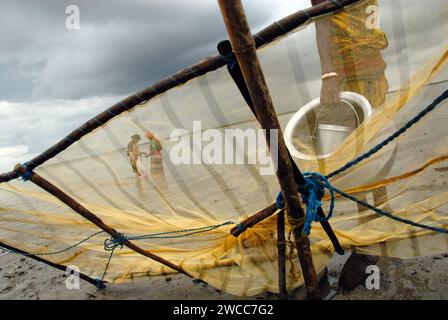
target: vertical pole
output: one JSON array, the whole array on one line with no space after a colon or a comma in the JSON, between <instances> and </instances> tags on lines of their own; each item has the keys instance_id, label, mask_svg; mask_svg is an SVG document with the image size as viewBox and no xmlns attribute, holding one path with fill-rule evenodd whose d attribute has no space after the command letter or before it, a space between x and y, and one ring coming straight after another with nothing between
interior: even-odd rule
<instances>
[{"instance_id":1,"label":"vertical pole","mask_svg":"<svg viewBox=\"0 0 448 320\"><path fill-rule=\"evenodd\" d=\"M269 134L270 130L278 130L278 168L276 173L284 197L289 220L293 222L293 232L303 275L309 299L320 299L318 284L316 273L312 259L309 240L307 236L302 233L305 214L301 206L293 175L292 167L283 136L259 61L256 52L255 43L251 34L241 1L239 0L218 0L223 17L232 46L235 55L239 64L256 111L257 117L261 127L267 131L266 137L268 146L270 145Z\"/></svg>"},{"instance_id":2,"label":"vertical pole","mask_svg":"<svg viewBox=\"0 0 448 320\"><path fill-rule=\"evenodd\" d=\"M284 210L281 210L277 216L277 236L278 258L278 268L279 276L278 274L279 284L279 296L280 300L287 300L286 272L286 252L285 223L285 219Z\"/></svg>"},{"instance_id":3,"label":"vertical pole","mask_svg":"<svg viewBox=\"0 0 448 320\"><path fill-rule=\"evenodd\" d=\"M228 65L228 70L231 76L249 107L257 118L256 112L251 99L240 68L237 62L230 68ZM343 249L338 240L329 222L325 220L319 222L331 241L337 253L341 255L345 254ZM289 152L288 153L293 171L293 176L296 184L301 186L305 185L306 181ZM232 54L232 50L230 42L227 39L219 43L217 47L219 53L223 56L228 56ZM326 218L322 207L319 208L317 214L322 218ZM234 228L232 233L236 236L241 232L239 228ZM261 215L250 220L255 224L259 222L258 218L261 218Z\"/></svg>"}]
</instances>

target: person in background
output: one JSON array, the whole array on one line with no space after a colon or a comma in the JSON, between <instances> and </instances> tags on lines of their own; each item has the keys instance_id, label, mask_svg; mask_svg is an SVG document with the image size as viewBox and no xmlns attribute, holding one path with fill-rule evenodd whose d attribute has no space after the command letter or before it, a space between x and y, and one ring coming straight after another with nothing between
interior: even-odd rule
<instances>
[{"instance_id":1,"label":"person in background","mask_svg":"<svg viewBox=\"0 0 448 320\"><path fill-rule=\"evenodd\" d=\"M141 177L144 173L141 169L139 163L140 153L140 149L138 143L139 143L141 139L140 135L136 134L131 137L131 141L128 143L127 150L127 155L129 158L132 169L137 176Z\"/></svg>"},{"instance_id":2,"label":"person in background","mask_svg":"<svg viewBox=\"0 0 448 320\"><path fill-rule=\"evenodd\" d=\"M380 52L389 46L385 33L379 29L377 16L372 16L378 9L377 0L366 0L352 6L338 13L316 21L316 37L321 67L321 103L331 104L339 99L339 91L351 91L362 95L367 98L374 109L382 105L389 88L385 74L386 64ZM366 271L366 266L376 264L379 258L353 253L343 267L339 281L340 288L344 291L350 291L363 284L367 276ZM387 201L387 192L384 187L373 191L374 204L378 206ZM326 0L310 0L313 6L318 5ZM365 208L358 207L359 212L365 211ZM364 194L359 197L366 199Z\"/></svg>"},{"instance_id":3,"label":"person in background","mask_svg":"<svg viewBox=\"0 0 448 320\"><path fill-rule=\"evenodd\" d=\"M159 139L155 136L153 132L149 131L145 131L145 136L149 141L149 151L146 153L142 153L146 158L151 157L151 172L163 170L162 153L161 154L162 149L163 149Z\"/></svg>"},{"instance_id":4,"label":"person in background","mask_svg":"<svg viewBox=\"0 0 448 320\"><path fill-rule=\"evenodd\" d=\"M339 91L350 91L359 93L368 99L373 108L378 108L384 101L389 88L385 74L386 64L380 52L388 47L388 42L385 33L378 28L378 19L373 16L378 8L377 0L366 0L334 15L316 21L316 34L322 74L321 101L326 104L338 100ZM326 0L310 0L313 6L320 4Z\"/></svg>"}]
</instances>

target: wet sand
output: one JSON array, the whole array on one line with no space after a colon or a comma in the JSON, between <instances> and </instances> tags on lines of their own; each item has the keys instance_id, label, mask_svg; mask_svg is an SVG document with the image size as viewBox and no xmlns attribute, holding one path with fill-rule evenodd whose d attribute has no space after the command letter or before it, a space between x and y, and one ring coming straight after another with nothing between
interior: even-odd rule
<instances>
[{"instance_id":1,"label":"wet sand","mask_svg":"<svg viewBox=\"0 0 448 320\"><path fill-rule=\"evenodd\" d=\"M31 259L11 254L0 254L0 299L51 300L71 299L80 300L114 300L119 299L158 300L200 300L204 299L221 300L238 300L243 298L221 292L203 282L191 279L183 275L160 276L136 283L108 285L106 289L100 290L81 280L79 289L68 290L66 286L67 277L63 272L46 266ZM380 280L380 290L367 290L363 285L348 294L339 293L337 279L347 256L334 258L328 268L328 276L324 281L322 292L324 299L341 300L382 300L391 299L395 300L422 299L448 299L448 254L407 260L387 258L380 258L378 265L381 273ZM266 293L249 299L273 300L277 298L276 294ZM302 299L304 295L304 288L300 288L292 294L291 299Z\"/></svg>"}]
</instances>

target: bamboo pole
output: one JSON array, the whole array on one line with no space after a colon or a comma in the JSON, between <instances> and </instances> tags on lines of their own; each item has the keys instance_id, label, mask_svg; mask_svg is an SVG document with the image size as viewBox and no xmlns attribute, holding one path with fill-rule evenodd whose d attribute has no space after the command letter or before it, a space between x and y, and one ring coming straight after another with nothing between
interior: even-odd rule
<instances>
[{"instance_id":1,"label":"bamboo pole","mask_svg":"<svg viewBox=\"0 0 448 320\"><path fill-rule=\"evenodd\" d=\"M240 0L218 0L223 17L232 46L235 55L240 66L260 123L262 128L268 131L273 130L278 130L278 168L276 173L284 197L289 220L293 222L294 226L293 231L296 245L309 299L320 299L318 284L316 273L312 259L309 240L302 232L305 215L296 190L291 164L278 120L256 52L255 43L249 28L242 4ZM266 137L268 146L269 144L269 134Z\"/></svg>"},{"instance_id":2,"label":"bamboo pole","mask_svg":"<svg viewBox=\"0 0 448 320\"><path fill-rule=\"evenodd\" d=\"M62 271L66 271L67 267L50 261L43 258L42 257L30 254L27 252L11 246L5 243L1 242L0 243L0 247L16 253L30 258L34 260L48 265L54 268ZM98 280L92 278L87 275L80 272L79 273L79 277L89 283L97 287L102 288L103 288L104 284L103 281L99 287L99 285Z\"/></svg>"},{"instance_id":3,"label":"bamboo pole","mask_svg":"<svg viewBox=\"0 0 448 320\"><path fill-rule=\"evenodd\" d=\"M271 216L278 210L275 204L276 203L274 203L243 221L239 223L239 226L237 227L232 228L230 232L234 237L237 237L247 229L253 226Z\"/></svg>"},{"instance_id":4,"label":"bamboo pole","mask_svg":"<svg viewBox=\"0 0 448 320\"><path fill-rule=\"evenodd\" d=\"M136 106L149 100L171 89L181 85L193 79L224 66L226 62L218 55L207 58L151 85L144 89L124 99L90 120L84 124L54 145L27 163L28 168L32 170L58 154L83 137L122 113L130 110ZM304 10L300 10L270 25L254 35L257 48L264 46L307 22L312 18L340 10L341 7L351 5L362 0L338 0L337 2L333 1L327 1L319 5L308 8ZM14 171L4 173L0 174L0 183L19 178L18 172Z\"/></svg>"},{"instance_id":5,"label":"bamboo pole","mask_svg":"<svg viewBox=\"0 0 448 320\"><path fill-rule=\"evenodd\" d=\"M278 259L278 268L279 276L278 274L279 284L279 296L281 300L287 300L286 272L286 248L285 225L285 217L284 210L281 210L277 216L277 237Z\"/></svg>"},{"instance_id":6,"label":"bamboo pole","mask_svg":"<svg viewBox=\"0 0 448 320\"><path fill-rule=\"evenodd\" d=\"M249 107L256 117L257 117L255 109L247 87L244 80L239 64L237 62L231 67L227 67L228 70L231 76ZM343 255L344 251L337 238L329 222L325 220L319 222L332 243L335 250L338 254ZM239 224L243 226L247 224L253 226L262 221L270 216L268 213L274 214L277 210L269 211L269 207L262 211L264 214L257 213L241 223ZM306 181L303 175L294 161L288 150L288 154L292 167L294 180L297 185L304 186ZM231 41L225 40L219 43L217 47L219 53L223 56L228 56L232 54L232 50L230 42ZM235 236L239 236L246 228L235 228L230 232ZM326 218L322 207L319 208L317 214L322 218Z\"/></svg>"},{"instance_id":7,"label":"bamboo pole","mask_svg":"<svg viewBox=\"0 0 448 320\"><path fill-rule=\"evenodd\" d=\"M83 217L91 222L110 235L114 238L120 238L120 233L103 222L99 217L92 213L80 204L74 199L65 193L57 187L36 173L32 172L29 180L61 201ZM179 272L189 276L182 268L142 248L127 240L125 240L123 245L136 252L160 263ZM19 163L14 169L21 175L23 175L27 173L26 169Z\"/></svg>"}]
</instances>

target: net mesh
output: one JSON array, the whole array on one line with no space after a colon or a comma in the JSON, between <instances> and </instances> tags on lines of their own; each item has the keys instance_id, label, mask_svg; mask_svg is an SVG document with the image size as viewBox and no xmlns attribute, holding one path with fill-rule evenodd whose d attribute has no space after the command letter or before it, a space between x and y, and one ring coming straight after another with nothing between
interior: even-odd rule
<instances>
[{"instance_id":1,"label":"net mesh","mask_svg":"<svg viewBox=\"0 0 448 320\"><path fill-rule=\"evenodd\" d=\"M280 188L274 175L260 175L263 164L246 161L255 153L266 148L265 144L251 145L232 144L234 152L242 154L243 164L174 164L170 156L178 144L169 137L174 129L185 129L182 138L190 142L191 158L198 156L207 144L194 139L194 135L213 128L224 137L226 129L257 129L258 125L226 69L221 68L175 88L111 120L35 170L40 175L53 183L113 228L126 235L139 235L210 226L229 221L237 223L273 203ZM446 1L435 0L425 5L425 10L419 10L420 0L401 1L363 1L344 10L315 20L259 50L259 55L277 113L283 130L295 112L321 94L321 62L317 41L329 41L333 59L331 63L340 76L338 90L358 92L368 99L373 108L373 115L367 118L354 130L349 130L327 158L319 159L321 150L316 142L316 114L311 113L295 135L295 146L309 155L310 159L295 158L300 170L328 174L388 137L446 90L448 47L446 42L447 14ZM448 114L446 102L391 144L373 156L331 181L334 186L396 215L416 222L442 227L447 223L447 204L448 144L445 126ZM255 295L264 291L278 292L276 221L275 214L236 238L228 233L234 225L226 225L204 233L182 238L166 238L135 241L143 248L181 267L189 274L227 292L241 296ZM97 232L98 228L78 215L54 197L30 183L13 181L0 184L0 241L29 252L44 253L63 249ZM355 249L360 253L405 258L448 252L448 237L391 220L359 207L351 201L338 197L332 225L343 247ZM123 247L115 252L105 277L107 282L135 281L176 271ZM106 234L99 234L77 247L45 258L61 265L76 265L84 273L94 278L101 277L110 254L102 248ZM321 271L334 253L332 246L320 224L314 224L310 237L316 271ZM303 282L296 251L287 247L287 284L289 289L299 287ZM323 124L353 126L353 114L341 107L341 112L324 114ZM369 6L378 6L381 13L381 29L368 28ZM315 29L326 25L328 40L323 40ZM202 125L199 130L193 123L199 119ZM146 133L149 129L155 135L151 140ZM427 36L423 30L431 30L431 37ZM328 210L328 201L324 202L324 210ZM408 8L415 10L403 15ZM348 118L341 122L347 111Z\"/></svg>"}]
</instances>

